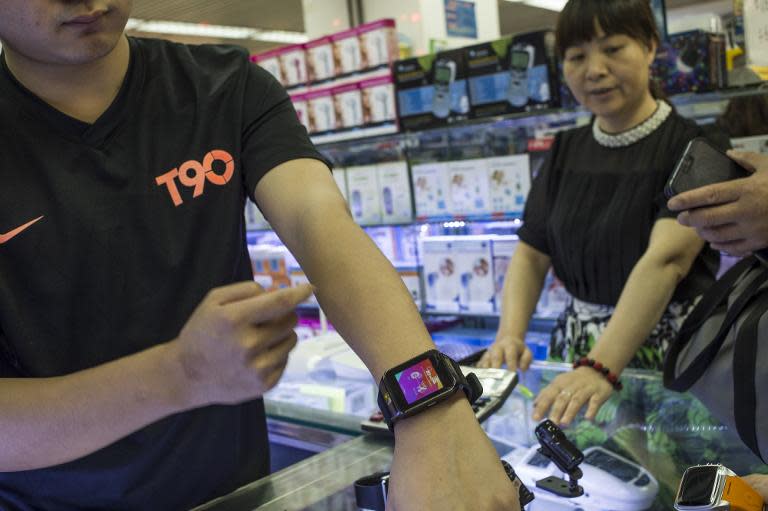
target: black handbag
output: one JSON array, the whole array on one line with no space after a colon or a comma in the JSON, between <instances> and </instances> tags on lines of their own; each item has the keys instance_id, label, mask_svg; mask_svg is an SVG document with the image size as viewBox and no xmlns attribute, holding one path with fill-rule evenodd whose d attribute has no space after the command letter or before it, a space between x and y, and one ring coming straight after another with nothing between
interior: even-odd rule
<instances>
[{"instance_id":1,"label":"black handbag","mask_svg":"<svg viewBox=\"0 0 768 511\"><path fill-rule=\"evenodd\" d=\"M743 442L765 462L768 458L768 428L757 426L768 424L768 268L754 257L747 257L728 271L707 291L683 324L677 337L668 351L664 364L664 385L669 389L680 392L690 391L725 425L736 431Z\"/></svg>"}]
</instances>

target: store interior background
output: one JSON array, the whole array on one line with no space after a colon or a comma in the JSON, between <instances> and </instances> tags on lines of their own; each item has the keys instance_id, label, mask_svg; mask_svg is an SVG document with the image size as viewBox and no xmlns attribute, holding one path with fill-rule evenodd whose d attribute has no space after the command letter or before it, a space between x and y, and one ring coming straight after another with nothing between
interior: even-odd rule
<instances>
[{"instance_id":1,"label":"store interior background","mask_svg":"<svg viewBox=\"0 0 768 511\"><path fill-rule=\"evenodd\" d=\"M180 42L237 44L256 54L291 44L302 43L377 19L392 18L396 21L401 58L424 55L435 49L458 48L514 34L555 27L558 0L474 0L478 37L474 39L447 37L443 0L207 0L136 0L128 29L130 35L166 38ZM285 381L266 397L273 454L273 469L279 469L339 444L360 433L359 424L375 407L373 382L360 375L360 365L347 350L315 303L301 308L300 343L287 370ZM721 441L722 428L699 406L665 392L657 378L630 376L627 405L606 406L605 428L579 423L571 432L589 445L623 433L629 422L643 424L643 441L633 429L628 439L635 460L665 474L662 491L671 492L680 467L694 458L684 458L693 451L703 455L722 456L708 446L720 442L722 449L736 444ZM520 134L515 123L521 122L529 136L540 131L536 114L455 125L414 134L394 133L390 136L317 145L335 164L373 164L401 159L410 162L445 158L448 151L453 159L477 157L478 140L498 140L500 131L508 130L510 141ZM410 222L394 225L365 226L367 231L394 262L404 279L413 278L423 293L423 271L420 263L398 264L392 245L403 241L402 231L419 239L437 235L512 235L520 223L519 218L473 222L459 217L453 221L426 222L415 217ZM436 340L462 341L471 346L492 341L499 313L426 310L421 296L417 301ZM720 30L713 17L731 15L735 4L732 0L666 0L668 34L697 29ZM563 289L555 289L543 297L527 341L540 361L546 357L549 331L554 323L557 309L564 305ZM512 424L531 404L515 401L485 427L496 439L530 435L534 425L528 421ZM703 123L711 123L730 98L717 92L685 99L677 108ZM266 228L249 231L249 244L280 247L279 239ZM585 119L583 113L568 111L541 122L559 123ZM277 249L282 272L291 273L294 263ZM533 390L546 378L544 369L531 376L527 386ZM686 429L691 437L666 436L663 427ZM754 468L752 459L741 459L734 450L731 464ZM684 409L683 417L663 417L658 409ZM266 266L275 262L268 252L255 256ZM350 380L327 375L344 367ZM440 138L443 147L421 151ZM269 283L271 271L256 272ZM457 138L467 140L447 149Z\"/></svg>"},{"instance_id":2,"label":"store interior background","mask_svg":"<svg viewBox=\"0 0 768 511\"><path fill-rule=\"evenodd\" d=\"M150 35L190 43L229 43L244 46L255 54L291 42L303 42L367 22L383 18L395 18L399 30L412 44L414 56L428 51L430 38L446 39L442 10L443 0L364 0L360 2L344 0L284 0L277 2L266 0L168 0L161 2L150 0L135 0L129 33L133 35ZM448 40L450 48L496 38L502 35L553 27L557 18L556 5L564 3L558 0L542 0L542 4L554 6L551 8L540 8L523 1L495 0L476 0L476 5L480 36L477 40L462 39ZM733 3L729 0L666 0L670 32L678 32L701 26L703 19L708 19L712 13L723 14L733 11ZM235 33L231 36L206 35L206 26L251 28L266 31L290 32L285 40L272 41L248 37L238 39ZM177 22L196 25L176 29L189 33L178 34L158 22ZM152 33L141 30L142 22L153 21Z\"/></svg>"}]
</instances>

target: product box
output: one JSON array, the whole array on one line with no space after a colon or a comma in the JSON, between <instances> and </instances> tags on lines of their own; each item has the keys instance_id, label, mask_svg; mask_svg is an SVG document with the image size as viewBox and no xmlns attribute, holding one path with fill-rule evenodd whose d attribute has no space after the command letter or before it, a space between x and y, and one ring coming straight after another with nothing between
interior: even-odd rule
<instances>
[{"instance_id":1,"label":"product box","mask_svg":"<svg viewBox=\"0 0 768 511\"><path fill-rule=\"evenodd\" d=\"M489 202L489 187L487 166L485 158L468 160L448 162L448 170L449 192L448 196L449 202L448 208L450 213L455 216L471 216L486 215L490 213Z\"/></svg>"},{"instance_id":2,"label":"product box","mask_svg":"<svg viewBox=\"0 0 768 511\"><path fill-rule=\"evenodd\" d=\"M486 159L486 164L489 187L490 214L511 215L522 215L526 199L531 186L530 165L530 158L528 154L521 154L490 158Z\"/></svg>"},{"instance_id":3,"label":"product box","mask_svg":"<svg viewBox=\"0 0 768 511\"><path fill-rule=\"evenodd\" d=\"M282 51L281 47L266 52L251 56L250 60L256 63L275 77L281 84L285 85L285 81L281 69L280 54Z\"/></svg>"},{"instance_id":4,"label":"product box","mask_svg":"<svg viewBox=\"0 0 768 511\"><path fill-rule=\"evenodd\" d=\"M490 236L459 236L453 243L453 250L455 255L456 271L460 278L461 288L459 300L460 310L464 312L494 313L495 291L492 263L492 242Z\"/></svg>"},{"instance_id":5,"label":"product box","mask_svg":"<svg viewBox=\"0 0 768 511\"><path fill-rule=\"evenodd\" d=\"M403 223L413 221L413 215L411 185L407 163L403 161L379 164L379 183L381 198L382 222L387 223Z\"/></svg>"},{"instance_id":6,"label":"product box","mask_svg":"<svg viewBox=\"0 0 768 511\"><path fill-rule=\"evenodd\" d=\"M378 179L378 167L374 165L367 166L347 167L347 182L349 197L349 204L354 219L360 225L373 225L382 223L381 206Z\"/></svg>"},{"instance_id":7,"label":"product box","mask_svg":"<svg viewBox=\"0 0 768 511\"><path fill-rule=\"evenodd\" d=\"M442 162L435 162L412 166L412 181L416 215L419 220L437 217L445 217L450 215L448 197L450 182L448 176L448 163Z\"/></svg>"},{"instance_id":8,"label":"product box","mask_svg":"<svg viewBox=\"0 0 768 511\"><path fill-rule=\"evenodd\" d=\"M335 87L332 90L336 112L337 124L340 129L349 129L359 127L363 124L363 109L361 93L357 83L352 83Z\"/></svg>"},{"instance_id":9,"label":"product box","mask_svg":"<svg viewBox=\"0 0 768 511\"><path fill-rule=\"evenodd\" d=\"M291 280L287 268L288 267L287 260L288 250L284 247L277 247L269 245L249 245L248 249L254 275L254 279L262 285L267 290L275 290L291 286Z\"/></svg>"},{"instance_id":10,"label":"product box","mask_svg":"<svg viewBox=\"0 0 768 511\"><path fill-rule=\"evenodd\" d=\"M304 45L306 53L309 80L315 82L327 80L334 78L337 73L334 60L333 43L330 37L326 36L308 42Z\"/></svg>"},{"instance_id":11,"label":"product box","mask_svg":"<svg viewBox=\"0 0 768 511\"><path fill-rule=\"evenodd\" d=\"M338 75L342 75L357 72L363 69L361 50L356 28L330 35L333 46L334 65Z\"/></svg>"},{"instance_id":12,"label":"product box","mask_svg":"<svg viewBox=\"0 0 768 511\"><path fill-rule=\"evenodd\" d=\"M247 198L245 206L245 214L246 230L261 230L270 229L270 226L256 204L251 200Z\"/></svg>"},{"instance_id":13,"label":"product box","mask_svg":"<svg viewBox=\"0 0 768 511\"><path fill-rule=\"evenodd\" d=\"M398 272L405 285L412 297L417 308L421 309L423 305L423 295L420 275L417 267L397 267Z\"/></svg>"},{"instance_id":14,"label":"product box","mask_svg":"<svg viewBox=\"0 0 768 511\"><path fill-rule=\"evenodd\" d=\"M394 228L390 226L376 226L366 228L365 231L371 238L385 257L390 261L394 262L397 261L397 242L394 231Z\"/></svg>"},{"instance_id":15,"label":"product box","mask_svg":"<svg viewBox=\"0 0 768 511\"><path fill-rule=\"evenodd\" d=\"M457 271L453 246L457 237L446 236L442 237L426 237L421 240L421 249L424 279L425 295L425 309L434 311L447 312L459 312L459 297L461 289L460 275Z\"/></svg>"},{"instance_id":16,"label":"product box","mask_svg":"<svg viewBox=\"0 0 768 511\"><path fill-rule=\"evenodd\" d=\"M328 131L335 130L337 126L337 121L335 107L331 89L318 89L304 94L308 104L309 133L320 133Z\"/></svg>"},{"instance_id":17,"label":"product box","mask_svg":"<svg viewBox=\"0 0 768 511\"><path fill-rule=\"evenodd\" d=\"M395 121L397 117L396 111L394 83L391 76L384 76L358 82L362 95L364 124L368 125L374 125L384 123L389 123Z\"/></svg>"},{"instance_id":18,"label":"product box","mask_svg":"<svg viewBox=\"0 0 768 511\"><path fill-rule=\"evenodd\" d=\"M654 78L666 94L674 94L688 92L705 92L727 87L727 72L725 54L725 40L723 34L714 34L699 30L671 34L667 40L659 48L651 70Z\"/></svg>"},{"instance_id":19,"label":"product box","mask_svg":"<svg viewBox=\"0 0 768 511\"><path fill-rule=\"evenodd\" d=\"M305 49L303 44L297 44L281 48L279 55L282 76L284 80L283 83L286 87L290 87L307 84L308 78Z\"/></svg>"},{"instance_id":20,"label":"product box","mask_svg":"<svg viewBox=\"0 0 768 511\"><path fill-rule=\"evenodd\" d=\"M307 98L305 94L294 94L290 96L290 98L292 103L297 114L297 116L300 122L308 131L310 130L309 113L309 107Z\"/></svg>"},{"instance_id":21,"label":"product box","mask_svg":"<svg viewBox=\"0 0 768 511\"><path fill-rule=\"evenodd\" d=\"M398 54L398 44L394 19L383 19L357 26L357 32L360 44L363 68L374 68L389 64L397 58Z\"/></svg>"},{"instance_id":22,"label":"product box","mask_svg":"<svg viewBox=\"0 0 768 511\"><path fill-rule=\"evenodd\" d=\"M347 173L346 169L338 167L333 167L332 174L335 181L344 199L348 202L348 189L346 179L347 181Z\"/></svg>"},{"instance_id":23,"label":"product box","mask_svg":"<svg viewBox=\"0 0 768 511\"><path fill-rule=\"evenodd\" d=\"M466 119L470 116L471 111L467 81L467 69L464 51L460 49L438 52L432 66L431 82L433 87L432 112L436 118L444 120L449 123Z\"/></svg>"},{"instance_id":24,"label":"product box","mask_svg":"<svg viewBox=\"0 0 768 511\"><path fill-rule=\"evenodd\" d=\"M431 81L432 66L434 61L434 54L397 61L393 64L392 71L396 94L397 116L402 130L416 130L445 124L444 120L435 117L432 110L434 91Z\"/></svg>"},{"instance_id":25,"label":"product box","mask_svg":"<svg viewBox=\"0 0 768 511\"><path fill-rule=\"evenodd\" d=\"M526 80L531 57L528 52L518 50L510 53L511 36L494 41L475 45L464 48L467 70L469 94L473 117L495 116L517 111L528 103L528 96Z\"/></svg>"},{"instance_id":26,"label":"product box","mask_svg":"<svg viewBox=\"0 0 768 511\"><path fill-rule=\"evenodd\" d=\"M560 89L558 65L555 44L555 33L551 30L542 30L515 35L512 39L508 57L510 62L510 73L515 73L510 82L510 102L514 111L526 111L544 108L552 108L560 106Z\"/></svg>"},{"instance_id":27,"label":"product box","mask_svg":"<svg viewBox=\"0 0 768 511\"><path fill-rule=\"evenodd\" d=\"M519 240L517 236L497 236L492 241L492 251L493 273L495 296L494 302L495 306L495 312L500 314L503 301L503 291L507 270Z\"/></svg>"}]
</instances>

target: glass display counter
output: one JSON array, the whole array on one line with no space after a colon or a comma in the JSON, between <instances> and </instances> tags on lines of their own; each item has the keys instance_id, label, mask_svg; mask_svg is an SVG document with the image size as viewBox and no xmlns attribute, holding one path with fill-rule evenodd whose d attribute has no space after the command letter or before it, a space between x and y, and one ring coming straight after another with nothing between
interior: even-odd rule
<instances>
[{"instance_id":1,"label":"glass display counter","mask_svg":"<svg viewBox=\"0 0 768 511\"><path fill-rule=\"evenodd\" d=\"M585 476L580 482L588 493L601 491L616 495L652 485L653 497L644 507L617 501L615 505L602 504L592 508L589 500L579 503L562 500L555 503L539 498L528 509L532 511L566 509L628 511L646 509L657 511L672 509L672 501L681 475L688 466L711 462L722 463L739 473L768 472L767 467L740 443L735 436L711 416L700 403L689 395L674 393L664 389L659 374L628 370L623 375L624 389L605 404L593 422L578 419L565 432L580 449L587 451L589 462L613 474L616 480L596 480L595 471L585 470ZM199 511L281 510L343 511L356 509L351 484L358 478L390 467L393 445L390 439L363 435L336 446L199 508ZM483 425L501 456L518 466L518 473L526 473L518 464L538 446L533 431L536 424L531 418L533 396L560 372L570 370L567 364L535 363L521 378L520 383L503 407ZM271 420L337 433L360 434L357 424L366 414L322 410L268 398L267 411ZM636 465L652 477L622 475ZM322 385L333 385L333 376L326 370L322 377ZM311 371L304 384L312 385L316 374ZM339 377L334 383L342 387L349 383ZM374 382L369 382L371 393L375 392Z\"/></svg>"}]
</instances>

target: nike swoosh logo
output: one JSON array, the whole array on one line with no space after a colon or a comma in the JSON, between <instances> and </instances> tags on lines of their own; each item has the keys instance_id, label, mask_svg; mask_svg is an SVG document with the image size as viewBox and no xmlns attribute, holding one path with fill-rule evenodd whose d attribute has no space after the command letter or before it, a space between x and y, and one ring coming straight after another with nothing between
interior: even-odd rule
<instances>
[{"instance_id":1,"label":"nike swoosh logo","mask_svg":"<svg viewBox=\"0 0 768 511\"><path fill-rule=\"evenodd\" d=\"M16 228L4 234L0 234L0 245L6 243L19 234L43 218L45 216L41 216L32 220L27 223Z\"/></svg>"}]
</instances>

